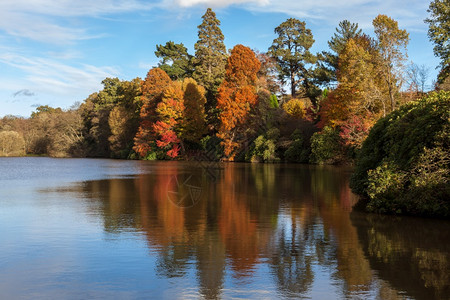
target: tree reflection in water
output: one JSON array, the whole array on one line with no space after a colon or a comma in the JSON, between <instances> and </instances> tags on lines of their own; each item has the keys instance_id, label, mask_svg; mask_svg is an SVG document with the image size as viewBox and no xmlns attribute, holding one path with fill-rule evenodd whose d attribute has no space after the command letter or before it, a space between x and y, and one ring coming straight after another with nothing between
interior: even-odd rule
<instances>
[{"instance_id":1,"label":"tree reflection in water","mask_svg":"<svg viewBox=\"0 0 450 300\"><path fill-rule=\"evenodd\" d=\"M119 234L126 229L144 234L152 254L157 256L155 271L161 277L170 278L188 276L194 270L198 281L197 292L207 299L221 298L229 287L229 276L239 282L269 279L280 297L305 297L314 293L314 285L321 269L329 273L329 284L337 289L328 293L334 297L352 297L394 299L406 297L425 298L428 294L440 299L449 294L449 223L445 221L384 217L350 211L356 199L348 187L348 169L294 165L225 164L214 180L198 165L178 162L150 163L150 173L129 178L86 182L83 187L85 198L91 201L90 207L102 216L106 231ZM194 205L185 205L189 189L173 178L192 178L190 185L199 187ZM260 271L268 266L269 274Z\"/></svg>"}]
</instances>

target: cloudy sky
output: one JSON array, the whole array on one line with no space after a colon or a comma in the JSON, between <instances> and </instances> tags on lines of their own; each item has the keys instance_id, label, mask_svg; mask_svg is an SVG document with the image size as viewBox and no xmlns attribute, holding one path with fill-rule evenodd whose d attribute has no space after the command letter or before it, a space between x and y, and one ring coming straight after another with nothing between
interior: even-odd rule
<instances>
[{"instance_id":1,"label":"cloudy sky","mask_svg":"<svg viewBox=\"0 0 450 300\"><path fill-rule=\"evenodd\" d=\"M144 78L150 68L157 65L158 61L154 54L155 46L171 40L185 45L193 55L197 36L197 28L207 7L212 7L220 20L226 46L230 48L237 44L242 44L261 51L266 51L275 37L273 29L288 18L294 17L306 22L308 28L312 30L315 40L313 51L327 50L327 42L334 33L339 21L346 19L357 23L368 34L373 36L371 21L379 14L386 14L399 22L399 27L408 31L411 39L408 49L409 59L417 64L429 66L432 79L436 77L438 60L433 56L432 46L427 37L427 26L423 21L427 16L429 0L244 0L21 0L0 0L0 117L11 114L27 117L39 105L68 108L77 101L81 102L90 94L102 88L101 81L108 76L128 80L138 77Z\"/></svg>"}]
</instances>

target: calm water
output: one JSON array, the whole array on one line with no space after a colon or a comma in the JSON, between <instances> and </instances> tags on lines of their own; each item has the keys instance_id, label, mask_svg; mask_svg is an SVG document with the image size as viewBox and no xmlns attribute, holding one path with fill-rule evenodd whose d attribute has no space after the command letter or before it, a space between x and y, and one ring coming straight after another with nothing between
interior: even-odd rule
<instances>
[{"instance_id":1,"label":"calm water","mask_svg":"<svg viewBox=\"0 0 450 300\"><path fill-rule=\"evenodd\" d=\"M371 215L351 211L356 198L348 189L349 169L295 165L217 164L174 162L149 162L75 159L22 158L0 158L0 299L228 299L232 298L273 299L293 298L316 299L450 299L450 225L449 221Z\"/></svg>"}]
</instances>

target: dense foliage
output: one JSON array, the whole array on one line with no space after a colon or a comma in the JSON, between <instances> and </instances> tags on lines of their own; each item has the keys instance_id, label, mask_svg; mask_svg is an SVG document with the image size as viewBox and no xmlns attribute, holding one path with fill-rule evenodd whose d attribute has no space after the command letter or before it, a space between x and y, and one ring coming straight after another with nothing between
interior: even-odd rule
<instances>
[{"instance_id":1,"label":"dense foliage","mask_svg":"<svg viewBox=\"0 0 450 300\"><path fill-rule=\"evenodd\" d=\"M281 161L326 164L351 163L376 121L395 109L398 105L415 100L424 94L424 76L418 76L422 68L410 73L411 85L417 87L408 91L403 88L408 33L399 27L396 21L384 15L377 16L373 21L375 36L371 37L360 30L358 24L345 20L340 22L329 42L329 52L313 53L314 36L304 21L290 18L275 28L276 36L267 52L254 51L244 45L238 45L227 51L219 21L212 9L207 9L198 27L198 39L192 55L182 43L171 41L156 46L155 54L160 60L157 67L151 68L144 80L137 78L127 81L109 77L102 81L103 89L87 97L82 103L66 110L44 106L39 106L29 119L7 116L0 120L0 156L29 155L100 157L139 159L194 159L265 162ZM441 14L446 10L446 2L435 0L430 7L431 12L430 31L443 22ZM445 87L445 80L438 88Z\"/></svg>"},{"instance_id":2,"label":"dense foliage","mask_svg":"<svg viewBox=\"0 0 450 300\"><path fill-rule=\"evenodd\" d=\"M401 213L418 215L450 217L450 211L450 144L450 92L442 92L434 93L418 101L405 105L381 119L374 125L363 145L356 161L356 168L352 177L351 186L353 191L368 199L367 210L385 213Z\"/></svg>"}]
</instances>

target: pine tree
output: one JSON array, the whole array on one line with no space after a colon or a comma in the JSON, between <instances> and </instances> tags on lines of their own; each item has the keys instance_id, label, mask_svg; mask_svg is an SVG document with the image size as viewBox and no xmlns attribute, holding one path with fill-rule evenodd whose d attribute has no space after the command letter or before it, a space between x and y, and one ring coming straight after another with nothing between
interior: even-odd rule
<instances>
[{"instance_id":1,"label":"pine tree","mask_svg":"<svg viewBox=\"0 0 450 300\"><path fill-rule=\"evenodd\" d=\"M167 73L172 80L182 79L187 77L191 77L193 72L192 59L192 55L188 54L187 49L182 43L176 44L172 41L168 41L165 46L157 44L155 54L158 58L161 58L161 60L157 66Z\"/></svg>"},{"instance_id":2,"label":"pine tree","mask_svg":"<svg viewBox=\"0 0 450 300\"><path fill-rule=\"evenodd\" d=\"M224 36L220 28L220 22L211 8L208 8L206 12L202 17L203 21L198 27L198 40L194 47L195 49L195 54L194 63L195 67L194 78L200 85L204 86L207 92L207 96L210 107L214 105L213 101L218 88L224 77L226 61L227 58L226 47L224 43Z\"/></svg>"},{"instance_id":3,"label":"pine tree","mask_svg":"<svg viewBox=\"0 0 450 300\"><path fill-rule=\"evenodd\" d=\"M282 83L289 82L291 89L291 96L295 97L301 86L301 91L305 96L310 97L313 103L316 92L317 92L313 83L313 72L311 66L316 63L316 56L312 54L309 50L314 43L314 39L311 30L306 28L306 23L293 18L290 18L275 28L275 33L279 36L273 42L268 53L277 61L280 79Z\"/></svg>"},{"instance_id":4,"label":"pine tree","mask_svg":"<svg viewBox=\"0 0 450 300\"><path fill-rule=\"evenodd\" d=\"M358 28L358 23L352 23L347 20L341 21L336 29L336 31L330 41L328 41L329 48L333 51L331 52L324 51L319 54L319 67L316 73L320 78L319 80L322 82L330 82L337 81L336 74L338 67L338 57L345 47L347 43L350 39L354 39L362 34L362 30Z\"/></svg>"}]
</instances>

